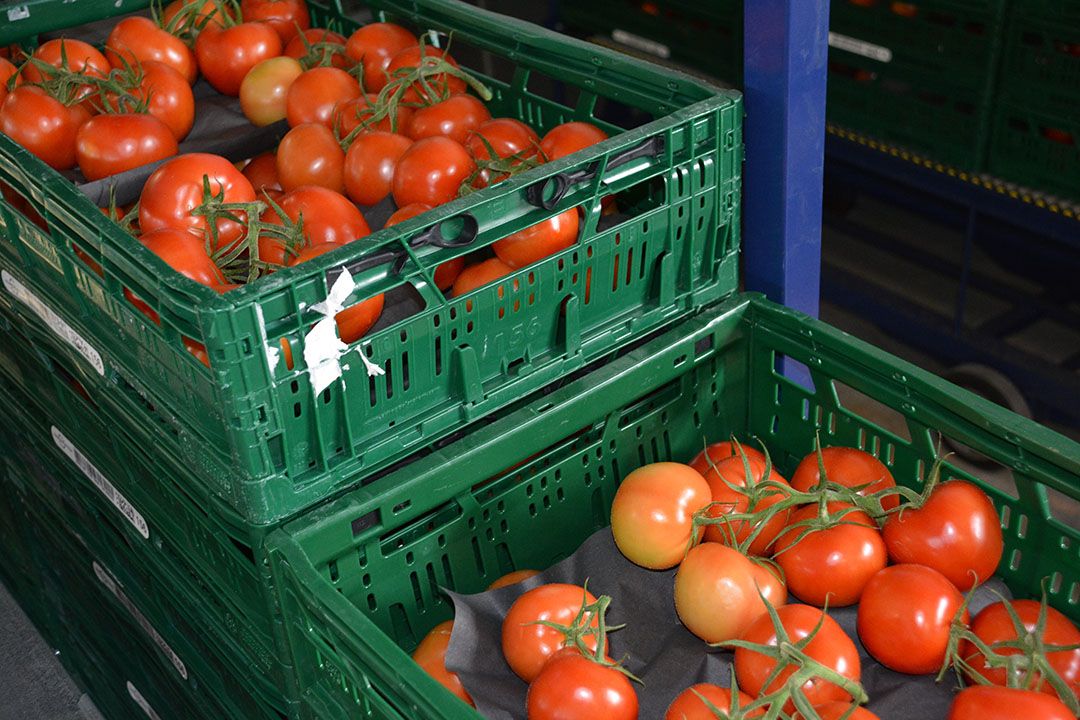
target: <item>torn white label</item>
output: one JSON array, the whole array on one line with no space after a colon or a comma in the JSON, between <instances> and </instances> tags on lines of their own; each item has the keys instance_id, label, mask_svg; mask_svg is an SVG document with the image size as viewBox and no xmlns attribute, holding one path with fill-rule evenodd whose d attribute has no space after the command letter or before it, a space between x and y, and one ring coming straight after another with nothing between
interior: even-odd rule
<instances>
[{"instance_id":1,"label":"torn white label","mask_svg":"<svg viewBox=\"0 0 1080 720\"><path fill-rule=\"evenodd\" d=\"M305 336L304 347L304 358L309 370L309 375L313 393L318 395L342 375L340 357L348 348L337 335L336 323L332 315L319 320Z\"/></svg>"},{"instance_id":2,"label":"torn white label","mask_svg":"<svg viewBox=\"0 0 1080 720\"><path fill-rule=\"evenodd\" d=\"M336 279L324 301L314 304L311 309L331 318L345 308L345 302L356 287L350 273L343 268L341 273Z\"/></svg>"},{"instance_id":3,"label":"torn white label","mask_svg":"<svg viewBox=\"0 0 1080 720\"><path fill-rule=\"evenodd\" d=\"M828 32L828 44L833 47L881 62L888 63L892 61L892 51L888 48L870 43L838 33Z\"/></svg>"},{"instance_id":4,"label":"torn white label","mask_svg":"<svg viewBox=\"0 0 1080 720\"><path fill-rule=\"evenodd\" d=\"M358 346L355 350L359 355L369 376L381 376L385 375L385 369L371 361L367 356L362 346Z\"/></svg>"},{"instance_id":5,"label":"torn white label","mask_svg":"<svg viewBox=\"0 0 1080 720\"><path fill-rule=\"evenodd\" d=\"M104 375L104 366L100 353L92 346L64 320L39 298L19 281L3 269L0 273L0 279L8 292L26 306L53 330L53 332L83 356L100 375Z\"/></svg>"},{"instance_id":6,"label":"torn white label","mask_svg":"<svg viewBox=\"0 0 1080 720\"><path fill-rule=\"evenodd\" d=\"M151 720L160 720L160 717L154 710L136 687L128 680L126 686L130 697Z\"/></svg>"},{"instance_id":7,"label":"torn white label","mask_svg":"<svg viewBox=\"0 0 1080 720\"><path fill-rule=\"evenodd\" d=\"M50 430L55 444L80 470L92 483L97 489L125 518L138 532L145 539L149 538L148 524L142 515L127 499L81 452L59 429L54 426Z\"/></svg>"}]
</instances>

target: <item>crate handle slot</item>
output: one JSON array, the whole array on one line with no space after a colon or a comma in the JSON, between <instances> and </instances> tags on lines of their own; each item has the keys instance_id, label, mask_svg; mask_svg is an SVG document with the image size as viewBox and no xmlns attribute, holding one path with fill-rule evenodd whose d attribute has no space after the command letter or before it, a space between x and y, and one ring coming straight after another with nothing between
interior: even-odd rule
<instances>
[{"instance_id":1,"label":"crate handle slot","mask_svg":"<svg viewBox=\"0 0 1080 720\"><path fill-rule=\"evenodd\" d=\"M463 213L432 226L408 241L410 247L417 248L428 245L440 248L458 248L470 245L477 237L479 230L479 224L474 215L470 213ZM443 236L442 227L445 223L454 220L462 221L462 227L454 239L448 240Z\"/></svg>"},{"instance_id":2,"label":"crate handle slot","mask_svg":"<svg viewBox=\"0 0 1080 720\"><path fill-rule=\"evenodd\" d=\"M599 162L595 162L589 167L571 172L562 172L531 186L526 191L526 199L535 206L548 210L554 209L568 191L571 186L577 183L595 178L599 171ZM664 151L664 136L658 135L648 139L636 147L630 148L612 156L606 166L609 171L636 160L644 158L656 158Z\"/></svg>"}]
</instances>

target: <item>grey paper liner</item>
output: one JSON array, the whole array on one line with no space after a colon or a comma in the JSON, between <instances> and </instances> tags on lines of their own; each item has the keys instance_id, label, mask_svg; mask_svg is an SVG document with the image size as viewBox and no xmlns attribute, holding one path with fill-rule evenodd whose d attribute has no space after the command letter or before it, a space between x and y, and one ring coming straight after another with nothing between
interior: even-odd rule
<instances>
[{"instance_id":1,"label":"grey paper liner","mask_svg":"<svg viewBox=\"0 0 1080 720\"><path fill-rule=\"evenodd\" d=\"M506 665L501 649L501 621L513 601L527 590L550 581L579 584L587 580L590 593L613 597L607 618L611 625L626 623L627 627L610 635L611 656L626 659L626 667L644 682L636 687L642 720L660 719L675 696L691 685L704 681L728 687L732 652L712 649L682 626L675 613L672 593L675 571L649 571L628 562L616 548L609 527L594 533L573 555L544 572L517 585L486 593L465 595L449 592L455 607L454 627L446 658L447 668L458 674L482 715L490 720L525 720L526 685ZM957 685L952 673L938 685L932 676L911 676L891 671L870 658L860 643L856 631L856 607L828 611L857 645L862 663L862 680L871 698L868 708L885 720L930 720L945 719ZM976 592L970 607L972 614L998 599L993 590L1010 597L1004 583L995 577Z\"/></svg>"}]
</instances>

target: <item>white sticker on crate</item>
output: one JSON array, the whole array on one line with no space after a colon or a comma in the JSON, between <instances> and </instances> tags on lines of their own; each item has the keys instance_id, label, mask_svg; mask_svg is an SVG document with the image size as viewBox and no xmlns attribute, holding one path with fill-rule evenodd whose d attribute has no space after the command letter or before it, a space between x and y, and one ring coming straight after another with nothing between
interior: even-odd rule
<instances>
[{"instance_id":1,"label":"white sticker on crate","mask_svg":"<svg viewBox=\"0 0 1080 720\"><path fill-rule=\"evenodd\" d=\"M128 681L126 684L129 695L133 700L151 720L161 720L159 716L137 688L132 682Z\"/></svg>"},{"instance_id":2,"label":"white sticker on crate","mask_svg":"<svg viewBox=\"0 0 1080 720\"><path fill-rule=\"evenodd\" d=\"M178 673L184 680L188 680L188 673L185 665L163 638L142 613L123 592L109 571L104 568L95 559L92 563L93 570L99 581L115 596L144 631L167 657Z\"/></svg>"},{"instance_id":3,"label":"white sticker on crate","mask_svg":"<svg viewBox=\"0 0 1080 720\"><path fill-rule=\"evenodd\" d=\"M670 48L666 45L644 37L619 29L614 29L611 34L614 41L624 45L653 55L668 60L671 56Z\"/></svg>"},{"instance_id":4,"label":"white sticker on crate","mask_svg":"<svg viewBox=\"0 0 1080 720\"><path fill-rule=\"evenodd\" d=\"M51 433L55 444L82 472L111 504L112 503L145 540L149 538L149 532L148 525L144 518L132 504L79 450L57 427L51 426Z\"/></svg>"},{"instance_id":5,"label":"white sticker on crate","mask_svg":"<svg viewBox=\"0 0 1080 720\"><path fill-rule=\"evenodd\" d=\"M349 350L348 346L339 339L335 316L345 308L344 304L355 288L355 284L350 273L343 269L332 285L325 301L314 304L311 309L324 315L304 337L304 359L309 369L309 378L313 392L316 396L342 376L342 369L341 356ZM386 371L369 361L358 345L357 350L360 354L369 375L383 375Z\"/></svg>"},{"instance_id":6,"label":"white sticker on crate","mask_svg":"<svg viewBox=\"0 0 1080 720\"><path fill-rule=\"evenodd\" d=\"M28 5L19 5L7 9L7 16L8 22L13 22L25 19L30 16L30 11Z\"/></svg>"},{"instance_id":7,"label":"white sticker on crate","mask_svg":"<svg viewBox=\"0 0 1080 720\"><path fill-rule=\"evenodd\" d=\"M892 51L888 48L870 43L848 36L833 32L828 32L828 41L830 46L845 51L849 52L881 62L887 63L892 61Z\"/></svg>"},{"instance_id":8,"label":"white sticker on crate","mask_svg":"<svg viewBox=\"0 0 1080 720\"><path fill-rule=\"evenodd\" d=\"M100 353L72 328L47 305L6 270L1 270L0 278L6 290L14 297L28 307L62 339L71 346L85 358L100 375L104 375L104 365Z\"/></svg>"}]
</instances>

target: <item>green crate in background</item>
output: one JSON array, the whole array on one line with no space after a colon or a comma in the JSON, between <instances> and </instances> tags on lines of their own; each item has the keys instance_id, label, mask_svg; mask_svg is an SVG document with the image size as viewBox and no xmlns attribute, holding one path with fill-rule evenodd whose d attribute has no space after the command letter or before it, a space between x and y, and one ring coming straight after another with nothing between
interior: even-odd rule
<instances>
[{"instance_id":1,"label":"green crate in background","mask_svg":"<svg viewBox=\"0 0 1080 720\"><path fill-rule=\"evenodd\" d=\"M1031 2L1025 1L1012 3L1005 30L1004 49L1001 71L1001 90L1014 99L1022 99L1042 111L1054 111L1066 117L1076 115L1076 109L1080 101L1080 3L1057 1Z\"/></svg>"},{"instance_id":2,"label":"green crate in background","mask_svg":"<svg viewBox=\"0 0 1080 720\"><path fill-rule=\"evenodd\" d=\"M680 0L561 0L558 5L558 18L565 32L585 37L605 37L618 45L654 56L663 61L673 61L699 69L717 79L734 84L741 84L743 64L743 27L742 0L727 0L705 3Z\"/></svg>"},{"instance_id":3,"label":"green crate in background","mask_svg":"<svg viewBox=\"0 0 1080 720\"><path fill-rule=\"evenodd\" d=\"M300 686L302 718L478 718L406 658L427 631L451 615L451 603L439 588L476 593L507 571L522 568L542 569L571 554L595 530L607 525L610 504L620 479L639 465L659 460L688 460L710 439L761 437L785 476L813 446L816 432L825 444L858 446L878 456L902 484L918 488L932 466L939 433L984 453L1015 479L1015 491L999 490L948 463L945 474L977 482L988 491L1000 512L1007 548L999 571L1017 595L1036 595L1048 575L1051 602L1075 620L1080 619L1080 562L1074 550L1080 534L1074 527L1080 490L1080 445L822 323L750 295L730 299L585 377L371 486L348 495L270 536L273 564ZM840 402L838 392L848 389L891 411L896 429L887 431ZM783 377L777 369L784 357L807 366L815 386L809 390Z\"/></svg>"},{"instance_id":4,"label":"green crate in background","mask_svg":"<svg viewBox=\"0 0 1080 720\"><path fill-rule=\"evenodd\" d=\"M988 159L987 171L1003 179L1072 201L1080 200L1080 113L1074 112L1067 114L1044 110L1037 105L1004 94L996 103Z\"/></svg>"},{"instance_id":5,"label":"green crate in background","mask_svg":"<svg viewBox=\"0 0 1080 720\"><path fill-rule=\"evenodd\" d=\"M615 133L606 118L616 105L657 118L582 152L527 172L343 249L223 295L180 277L104 217L72 185L0 135L0 180L10 187L0 206L0 267L4 280L0 303L13 322L47 331L83 383L110 394L104 404L120 425L164 428L157 446L190 470L193 480L228 503L236 521L270 525L330 496L355 472L375 470L722 296L737 286L742 99L687 77L451 0L372 0L369 7L409 26L449 32L462 54L475 47L512 60L513 72L501 79L484 76L494 89L493 113L520 116L543 130L567 119L591 119ZM583 208L585 229L579 244L466 297L447 301L429 280L436 265L573 207ZM304 337L319 315L313 311L344 267L356 280L353 302L382 291L390 294L385 324L357 343L341 361L343 378L316 394L304 358ZM576 92L571 106L540 97L530 89L542 79L556 78ZM314 19L352 30L339 7L314 5ZM601 198L614 194L621 214L614 225L600 226ZM128 288L161 315L161 326L153 324L124 297ZM207 346L212 370L201 365L184 346L188 337ZM295 366L289 369L279 349L282 339L290 344ZM358 352L386 373L371 378ZM101 266L100 276L76 253L77 248Z\"/></svg>"}]
</instances>

